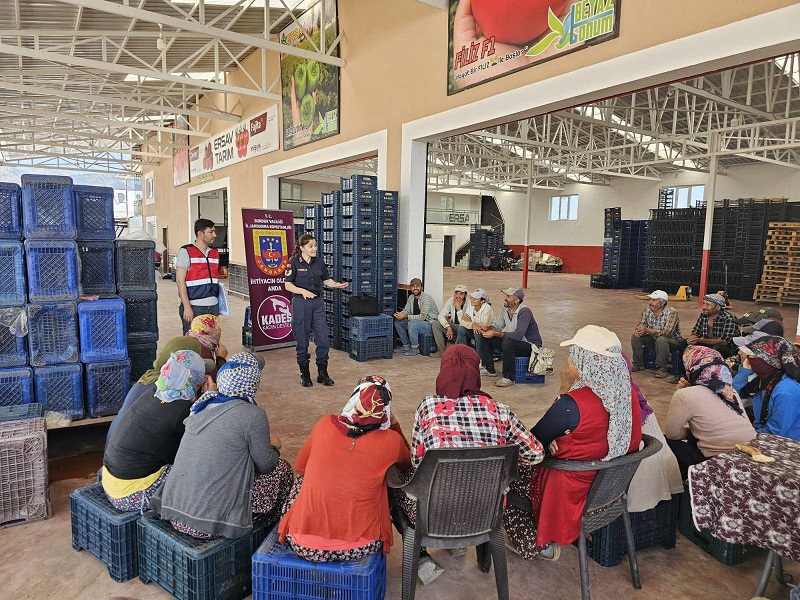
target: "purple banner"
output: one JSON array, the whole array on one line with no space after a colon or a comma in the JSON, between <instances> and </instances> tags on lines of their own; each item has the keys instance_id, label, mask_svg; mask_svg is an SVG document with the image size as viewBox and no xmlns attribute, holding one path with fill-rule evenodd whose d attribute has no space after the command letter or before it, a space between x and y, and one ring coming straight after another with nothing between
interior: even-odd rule
<instances>
[{"instance_id":1,"label":"purple banner","mask_svg":"<svg viewBox=\"0 0 800 600\"><path fill-rule=\"evenodd\" d=\"M294 233L294 219L293 212L261 209L242 209L242 214L253 331L253 343L255 351L295 345L291 329L291 294L286 291L284 272L295 246Z\"/></svg>"}]
</instances>

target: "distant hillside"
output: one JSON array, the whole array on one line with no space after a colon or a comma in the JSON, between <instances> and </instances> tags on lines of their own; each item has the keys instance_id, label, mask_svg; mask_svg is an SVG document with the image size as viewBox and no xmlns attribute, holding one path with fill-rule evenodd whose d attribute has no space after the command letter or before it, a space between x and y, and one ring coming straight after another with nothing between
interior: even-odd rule
<instances>
[{"instance_id":1,"label":"distant hillside","mask_svg":"<svg viewBox=\"0 0 800 600\"><path fill-rule=\"evenodd\" d=\"M124 178L114 174L90 173L84 173L77 171L65 171L54 169L50 170L38 169L27 169L23 167L12 167L4 165L0 167L0 182L10 182L19 184L23 174L59 175L71 177L75 185L85 185L106 186L118 190L141 191L141 178Z\"/></svg>"}]
</instances>

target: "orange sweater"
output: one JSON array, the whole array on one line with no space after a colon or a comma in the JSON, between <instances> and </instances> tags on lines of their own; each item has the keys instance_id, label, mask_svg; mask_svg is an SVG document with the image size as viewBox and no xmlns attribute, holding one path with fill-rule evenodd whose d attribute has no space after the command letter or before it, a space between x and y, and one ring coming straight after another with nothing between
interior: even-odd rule
<instances>
[{"instance_id":1,"label":"orange sweater","mask_svg":"<svg viewBox=\"0 0 800 600\"><path fill-rule=\"evenodd\" d=\"M326 415L319 420L295 460L295 472L304 477L297 499L282 519L279 526L280 541L284 542L287 533L313 535L327 538L354 542L360 539L382 540L384 554L388 554L393 541L391 520L389 514L385 472L395 463L401 470L411 468L409 448L398 423L387 430L370 432L356 439L346 436L333 422L336 416Z\"/></svg>"}]
</instances>

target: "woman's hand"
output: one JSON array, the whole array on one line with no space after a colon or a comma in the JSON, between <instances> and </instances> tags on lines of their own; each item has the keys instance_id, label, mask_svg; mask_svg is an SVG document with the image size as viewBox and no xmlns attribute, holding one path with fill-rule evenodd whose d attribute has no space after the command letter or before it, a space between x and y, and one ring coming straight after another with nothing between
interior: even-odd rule
<instances>
[{"instance_id":1,"label":"woman's hand","mask_svg":"<svg viewBox=\"0 0 800 600\"><path fill-rule=\"evenodd\" d=\"M338 282L340 283L335 283L334 287L341 289L347 288L349 285L349 283L345 282Z\"/></svg>"},{"instance_id":2,"label":"woman's hand","mask_svg":"<svg viewBox=\"0 0 800 600\"><path fill-rule=\"evenodd\" d=\"M215 392L219 390L218 389L216 384L210 375L206 375L205 381L201 389L201 394L207 392L211 391Z\"/></svg>"},{"instance_id":3,"label":"woman's hand","mask_svg":"<svg viewBox=\"0 0 800 600\"><path fill-rule=\"evenodd\" d=\"M215 356L220 358L227 359L229 353L227 348L224 344L220 343L217 348L215 352Z\"/></svg>"},{"instance_id":4,"label":"woman's hand","mask_svg":"<svg viewBox=\"0 0 800 600\"><path fill-rule=\"evenodd\" d=\"M677 389L681 389L685 388L690 387L690 383L688 381L685 377L682 377L678 382L676 385Z\"/></svg>"},{"instance_id":5,"label":"woman's hand","mask_svg":"<svg viewBox=\"0 0 800 600\"><path fill-rule=\"evenodd\" d=\"M553 440L548 446L548 451L549 451L551 455L553 455L558 452L558 446L556 440Z\"/></svg>"},{"instance_id":6,"label":"woman's hand","mask_svg":"<svg viewBox=\"0 0 800 600\"><path fill-rule=\"evenodd\" d=\"M282 447L282 443L279 437L274 435L270 437L270 443L276 450L280 450Z\"/></svg>"},{"instance_id":7,"label":"woman's hand","mask_svg":"<svg viewBox=\"0 0 800 600\"><path fill-rule=\"evenodd\" d=\"M302 296L306 299L312 299L316 298L316 294L308 290L304 289L302 291Z\"/></svg>"}]
</instances>

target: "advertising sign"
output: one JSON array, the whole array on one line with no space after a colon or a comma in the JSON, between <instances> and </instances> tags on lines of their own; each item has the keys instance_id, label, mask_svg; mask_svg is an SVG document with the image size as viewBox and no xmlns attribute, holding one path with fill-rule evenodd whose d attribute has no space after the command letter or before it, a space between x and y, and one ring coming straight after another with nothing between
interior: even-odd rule
<instances>
[{"instance_id":1,"label":"advertising sign","mask_svg":"<svg viewBox=\"0 0 800 600\"><path fill-rule=\"evenodd\" d=\"M201 144L192 148L189 152L190 172L193 179L204 174L229 165L241 162L250 158L274 151L279 149L278 132L277 106L273 105L263 113L241 122L237 125L213 137L206 140Z\"/></svg>"},{"instance_id":2,"label":"advertising sign","mask_svg":"<svg viewBox=\"0 0 800 600\"><path fill-rule=\"evenodd\" d=\"M504 75L619 36L620 0L450 0L449 21L448 96Z\"/></svg>"},{"instance_id":3,"label":"advertising sign","mask_svg":"<svg viewBox=\"0 0 800 600\"><path fill-rule=\"evenodd\" d=\"M338 134L339 130L339 68L310 59L281 54L282 123L284 151ZM332 0L320 0L294 20L291 25L280 32L279 43L326 54L335 43L338 35L336 1ZM338 57L338 48L331 54Z\"/></svg>"},{"instance_id":4,"label":"advertising sign","mask_svg":"<svg viewBox=\"0 0 800 600\"><path fill-rule=\"evenodd\" d=\"M176 131L173 135L173 143L186 145L188 147L182 148L173 148L173 184L175 188L190 182L189 161L189 135L180 134ZM176 118L174 126L176 130L188 131L188 123L184 117L180 116Z\"/></svg>"},{"instance_id":5,"label":"advertising sign","mask_svg":"<svg viewBox=\"0 0 800 600\"><path fill-rule=\"evenodd\" d=\"M291 294L285 290L285 269L295 246L294 233L294 219L293 212L261 209L242 209L243 224L253 336L253 344L255 351L295 345L291 329Z\"/></svg>"}]
</instances>

